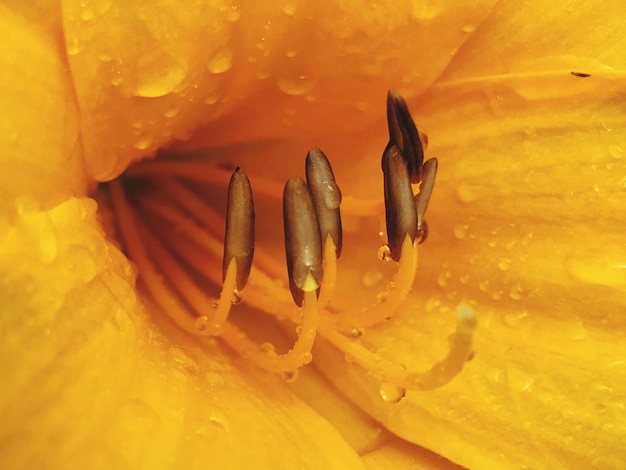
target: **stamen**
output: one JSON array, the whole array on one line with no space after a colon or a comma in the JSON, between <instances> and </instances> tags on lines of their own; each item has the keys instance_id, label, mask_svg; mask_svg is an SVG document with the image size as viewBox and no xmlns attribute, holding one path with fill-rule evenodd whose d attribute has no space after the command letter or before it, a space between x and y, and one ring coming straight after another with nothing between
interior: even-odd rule
<instances>
[{"instance_id":1,"label":"stamen","mask_svg":"<svg viewBox=\"0 0 626 470\"><path fill-rule=\"evenodd\" d=\"M196 335L210 335L211 331L201 324L197 323L194 317L180 301L178 297L167 285L151 261L143 241L139 235L131 208L126 199L121 183L116 180L110 183L111 199L118 219L121 235L126 245L129 254L137 266L147 290L163 310L181 329Z\"/></svg>"},{"instance_id":2,"label":"stamen","mask_svg":"<svg viewBox=\"0 0 626 470\"><path fill-rule=\"evenodd\" d=\"M381 382L380 396L388 403L395 403L404 397L406 390L428 390L444 385L461 370L471 351L476 320L470 307L460 306L457 311L457 330L451 337L449 354L425 372L412 371L369 350L359 340L366 328L390 318L402 305L412 288L418 263L418 246L427 236L428 228L424 217L433 191L437 168L437 159L424 160L425 135L419 134L403 98L391 90L386 101L390 141L383 154L384 198L388 245L385 249L389 257L398 263L398 271L371 308L351 310L351 299L332 299L337 278L338 260L342 250L341 204L344 214L367 217L380 216L383 203L347 197L343 200L328 159L321 150L312 147L306 158L306 183L300 178L289 179L282 190L285 244L291 298L301 308L294 312L287 290L279 280L284 274L274 256L255 247L253 193L247 176L238 167L233 173L199 160L152 161L129 169L126 175L140 179L128 198L120 182L113 182L110 187L114 209L118 216L122 239L139 270L142 282L159 307L181 328L195 335L220 335L231 348L264 369L281 374L288 380L296 379L299 367L312 361L311 349L318 332ZM228 318L231 306L241 300L239 293L246 286L249 304L280 321L288 320L296 325L297 340L287 352L278 355L271 343L258 344ZM203 196L207 184L225 187L229 176L228 196L223 244L220 229L224 221ZM270 181L261 180L254 186L258 195L279 199L281 187ZM224 284L217 303L206 294L205 284L220 284ZM413 195L412 183L420 183L418 194ZM203 183L187 186L183 179ZM214 268L222 263L222 274Z\"/></svg>"},{"instance_id":3,"label":"stamen","mask_svg":"<svg viewBox=\"0 0 626 470\"><path fill-rule=\"evenodd\" d=\"M299 178L290 178L284 187L283 200L285 246L290 286L294 302L301 307L304 297L302 292L315 291L320 285L323 277L322 256L322 246L318 221L309 190L305 182Z\"/></svg>"},{"instance_id":4,"label":"stamen","mask_svg":"<svg viewBox=\"0 0 626 470\"><path fill-rule=\"evenodd\" d=\"M418 261L418 243L413 242L408 234L406 235L402 245L401 254L397 272L387 288L387 296L383 302L362 311L342 313L337 318L338 327L344 331L349 331L354 328L363 328L374 325L391 317L395 311L399 308L411 290L414 282Z\"/></svg>"},{"instance_id":5,"label":"stamen","mask_svg":"<svg viewBox=\"0 0 626 470\"><path fill-rule=\"evenodd\" d=\"M250 183L244 172L237 168L231 178L228 191L228 198L226 216L226 225L224 243L223 266L223 278L225 279L228 268L232 260L236 260L237 268L237 275L236 284L238 290L242 290L246 285L253 259L255 243L254 223L255 217L253 199Z\"/></svg>"},{"instance_id":6,"label":"stamen","mask_svg":"<svg viewBox=\"0 0 626 470\"><path fill-rule=\"evenodd\" d=\"M412 242L415 238L417 230L417 215L414 198L408 174L407 164L401 155L399 148L394 145L385 151L383 158L385 208L388 243L392 259L396 261L400 260L400 255L402 244L406 235L410 235Z\"/></svg>"},{"instance_id":7,"label":"stamen","mask_svg":"<svg viewBox=\"0 0 626 470\"><path fill-rule=\"evenodd\" d=\"M328 234L324 245L323 258L323 266L324 274L318 302L319 306L323 308L328 304L334 292L336 286L337 268L337 253L332 236Z\"/></svg>"},{"instance_id":8,"label":"stamen","mask_svg":"<svg viewBox=\"0 0 626 470\"><path fill-rule=\"evenodd\" d=\"M139 197L137 202L142 212L148 213L160 218L170 226L175 227L175 230L160 230L159 236L167 242L171 249L186 262L211 281L217 284L222 280L217 270L206 263L204 259L198 256L198 248L218 264L223 248L220 242L205 229L195 224L193 220L187 218L175 208L146 197ZM251 270L251 279L246 289L250 294L250 303L261 310L281 318L286 316L286 308L291 305L290 296L276 285L275 277L269 276L253 266ZM255 250L255 259L258 254L259 250Z\"/></svg>"},{"instance_id":9,"label":"stamen","mask_svg":"<svg viewBox=\"0 0 626 470\"><path fill-rule=\"evenodd\" d=\"M302 322L296 329L298 338L291 349L284 354L276 354L273 350L273 346L269 351L264 350L241 330L231 323L226 324L222 337L230 347L242 356L248 358L257 365L269 371L281 373L295 374L298 368L311 362L312 358L311 350L317 333L318 324L317 297L315 289L311 290L304 290L303 297ZM308 286L314 285L316 281L310 273L304 284Z\"/></svg>"},{"instance_id":10,"label":"stamen","mask_svg":"<svg viewBox=\"0 0 626 470\"><path fill-rule=\"evenodd\" d=\"M473 334L476 327L476 320L473 310L468 306L462 305L457 308L457 324L456 331L450 336L450 348L446 357L424 372L417 372L406 369L403 365L387 360L365 348L357 339L350 339L337 331L325 321L320 324L320 333L334 345L344 352L354 362L379 377L383 383L392 384L403 389L418 391L431 390L442 386L449 382L461 371L471 352L472 348Z\"/></svg>"},{"instance_id":11,"label":"stamen","mask_svg":"<svg viewBox=\"0 0 626 470\"><path fill-rule=\"evenodd\" d=\"M396 145L400 150L402 155L407 163L408 171L410 177L411 183L418 183L421 178L421 169L424 158L424 153L421 140L416 126L412 118L407 105L403 97L394 91L390 90L387 97L387 116L390 140L387 148Z\"/></svg>"},{"instance_id":12,"label":"stamen","mask_svg":"<svg viewBox=\"0 0 626 470\"><path fill-rule=\"evenodd\" d=\"M432 158L427 160L422 167L422 179L419 192L415 197L415 202L417 213L417 229L421 234L420 243L423 243L426 239L428 235L428 228L424 217L434 186L438 164L437 158Z\"/></svg>"},{"instance_id":13,"label":"stamen","mask_svg":"<svg viewBox=\"0 0 626 470\"><path fill-rule=\"evenodd\" d=\"M306 172L306 179L315 208L320 228L321 239L325 243L328 236L332 237L333 242L336 250L336 257L339 258L341 254L342 244L342 229L340 211L340 206L342 198L341 192L335 181L334 175L330 164L325 154L319 148L313 148L308 151L305 164Z\"/></svg>"}]
</instances>

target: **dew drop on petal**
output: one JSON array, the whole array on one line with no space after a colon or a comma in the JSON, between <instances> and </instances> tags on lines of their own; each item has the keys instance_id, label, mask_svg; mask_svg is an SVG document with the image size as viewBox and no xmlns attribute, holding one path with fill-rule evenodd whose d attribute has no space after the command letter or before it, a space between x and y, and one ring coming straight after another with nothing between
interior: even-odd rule
<instances>
[{"instance_id":1,"label":"dew drop on petal","mask_svg":"<svg viewBox=\"0 0 626 470\"><path fill-rule=\"evenodd\" d=\"M623 287L626 283L626 248L616 244L608 244L601 247L586 247L572 251L566 261L567 270L571 277L579 282L592 285L600 285L610 287Z\"/></svg>"},{"instance_id":2,"label":"dew drop on petal","mask_svg":"<svg viewBox=\"0 0 626 470\"><path fill-rule=\"evenodd\" d=\"M302 95L311 91L315 84L313 80L303 75L298 75L291 77L287 77L279 79L277 83L279 89L286 94L292 96L297 96Z\"/></svg>"},{"instance_id":3,"label":"dew drop on petal","mask_svg":"<svg viewBox=\"0 0 626 470\"><path fill-rule=\"evenodd\" d=\"M454 236L458 239L463 239L466 237L468 229L469 228L467 224L460 224L454 227Z\"/></svg>"},{"instance_id":4,"label":"dew drop on petal","mask_svg":"<svg viewBox=\"0 0 626 470\"><path fill-rule=\"evenodd\" d=\"M406 393L406 389L393 384L387 383L382 383L379 388L379 392L381 397L385 403L393 404L398 403L405 397Z\"/></svg>"},{"instance_id":5,"label":"dew drop on petal","mask_svg":"<svg viewBox=\"0 0 626 470\"><path fill-rule=\"evenodd\" d=\"M237 289L234 289L233 294L231 300L232 305L236 305L242 302L243 298L243 293Z\"/></svg>"},{"instance_id":6,"label":"dew drop on petal","mask_svg":"<svg viewBox=\"0 0 626 470\"><path fill-rule=\"evenodd\" d=\"M196 328L200 331L204 331L206 330L208 326L209 319L208 317L203 315L199 317L195 320L195 324Z\"/></svg>"},{"instance_id":7,"label":"dew drop on petal","mask_svg":"<svg viewBox=\"0 0 626 470\"><path fill-rule=\"evenodd\" d=\"M357 327L349 326L341 324L338 324L336 328L339 333L347 337L352 339L356 339L360 338L363 334L363 330Z\"/></svg>"},{"instance_id":8,"label":"dew drop on petal","mask_svg":"<svg viewBox=\"0 0 626 470\"><path fill-rule=\"evenodd\" d=\"M608 146L609 154L615 159L620 160L624 158L624 150L619 146L613 144Z\"/></svg>"},{"instance_id":9,"label":"dew drop on petal","mask_svg":"<svg viewBox=\"0 0 626 470\"><path fill-rule=\"evenodd\" d=\"M233 62L233 54L231 48L222 48L214 53L210 58L206 66L208 71L213 74L220 74L226 72L231 69Z\"/></svg>"},{"instance_id":10,"label":"dew drop on petal","mask_svg":"<svg viewBox=\"0 0 626 470\"><path fill-rule=\"evenodd\" d=\"M295 370L291 371L283 371L281 374L282 379L286 382L291 383L295 382L298 378L299 372L298 370Z\"/></svg>"},{"instance_id":11,"label":"dew drop on petal","mask_svg":"<svg viewBox=\"0 0 626 470\"><path fill-rule=\"evenodd\" d=\"M378 254L377 252L378 258L382 261L389 261L392 259L391 255L391 251L388 245L382 245L378 250Z\"/></svg>"},{"instance_id":12,"label":"dew drop on petal","mask_svg":"<svg viewBox=\"0 0 626 470\"><path fill-rule=\"evenodd\" d=\"M362 281L364 286L370 288L368 287L373 287L377 285L382 281L383 277L383 273L378 270L373 269L369 269L363 274Z\"/></svg>"},{"instance_id":13,"label":"dew drop on petal","mask_svg":"<svg viewBox=\"0 0 626 470\"><path fill-rule=\"evenodd\" d=\"M520 300L522 297L522 289L521 284L517 283L510 287L509 294L510 298L514 300Z\"/></svg>"}]
</instances>

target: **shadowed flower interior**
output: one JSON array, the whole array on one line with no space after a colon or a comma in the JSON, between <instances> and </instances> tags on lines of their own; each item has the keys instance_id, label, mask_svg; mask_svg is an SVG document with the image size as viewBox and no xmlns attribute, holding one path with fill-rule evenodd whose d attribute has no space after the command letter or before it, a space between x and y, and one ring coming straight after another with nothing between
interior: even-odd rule
<instances>
[{"instance_id":1,"label":"shadowed flower interior","mask_svg":"<svg viewBox=\"0 0 626 470\"><path fill-rule=\"evenodd\" d=\"M199 336L220 336L228 346L263 369L280 374L290 382L297 378L299 368L313 361L312 348L317 334L326 339L348 358L381 382L380 394L384 401L396 402L404 397L406 390L429 390L446 384L460 372L471 351L473 333L476 321L471 307L461 304L457 310L457 330L450 338L450 349L446 357L426 371L416 371L368 349L362 339L365 329L390 319L412 289L418 264L418 246L428 237L425 213L434 186L437 159L424 160L425 135L419 134L402 96L390 91L387 98L387 115L390 139L382 158L386 244L377 249L380 262L397 262L397 271L385 288L371 299L372 306L363 308L346 296L335 296L336 280L341 274L342 228L341 215L358 218L376 218L382 216L381 201L349 198L342 204L342 197L328 158L320 149L311 149L306 158L306 182L299 178L290 178L283 188L271 181L251 181L239 167L232 172L203 159L165 158L140 164L129 169L121 180L110 183L110 194L119 232L130 257L136 264L142 284L163 312L188 333ZM228 317L231 309L237 307L245 297L245 301L260 312L285 324L294 323L297 338L289 350L279 353L271 342L257 343ZM285 249L288 271L288 283L296 308L288 298L288 289L282 282L284 268L275 253L255 245L254 193L277 205L282 193ZM220 193L228 192L225 215L215 205ZM208 292L223 282L219 298L215 301ZM261 224L274 224L274 220L261 220Z\"/></svg>"}]
</instances>

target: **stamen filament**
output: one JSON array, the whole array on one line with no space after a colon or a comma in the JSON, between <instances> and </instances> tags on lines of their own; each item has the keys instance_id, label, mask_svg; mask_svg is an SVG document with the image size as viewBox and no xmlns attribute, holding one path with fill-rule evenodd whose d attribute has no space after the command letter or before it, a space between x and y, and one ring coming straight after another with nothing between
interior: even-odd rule
<instances>
[{"instance_id":1,"label":"stamen filament","mask_svg":"<svg viewBox=\"0 0 626 470\"><path fill-rule=\"evenodd\" d=\"M400 258L397 272L387 288L388 295L383 302L364 310L355 312L344 313L334 316L342 329L355 327L364 328L378 323L389 318L400 306L411 290L414 282L418 261L418 242L413 242L407 233L402 244Z\"/></svg>"},{"instance_id":2,"label":"stamen filament","mask_svg":"<svg viewBox=\"0 0 626 470\"><path fill-rule=\"evenodd\" d=\"M421 372L417 372L407 369L402 365L383 358L364 347L359 340L350 339L335 330L333 325L325 320L320 323L320 334L343 352L348 357L358 365L380 378L383 383L389 383L408 390L421 391L431 390L442 386L449 382L461 371L471 352L472 348L473 335L476 325L476 320L472 309L467 306L458 306L457 311L457 328L450 338L450 348L448 354L440 361L436 363L428 370Z\"/></svg>"},{"instance_id":3,"label":"stamen filament","mask_svg":"<svg viewBox=\"0 0 626 470\"><path fill-rule=\"evenodd\" d=\"M110 184L112 202L118 218L120 231L130 256L136 264L146 288L150 294L165 313L182 329L195 335L207 336L213 334L208 330L198 325L195 318L179 300L178 296L171 290L157 271L148 254L135 222L132 210L126 198L120 182L116 180Z\"/></svg>"},{"instance_id":4,"label":"stamen filament","mask_svg":"<svg viewBox=\"0 0 626 470\"><path fill-rule=\"evenodd\" d=\"M207 329L212 336L221 334L224 324L227 320L236 286L237 264L233 265L233 260L229 263L220 296L215 309L213 306L214 302L198 287L196 283L186 272L160 241L138 219L136 223L143 240L162 272L168 272L168 278L199 316L193 320L202 330ZM212 316L208 313L213 311Z\"/></svg>"},{"instance_id":5,"label":"stamen filament","mask_svg":"<svg viewBox=\"0 0 626 470\"><path fill-rule=\"evenodd\" d=\"M197 254L197 249L203 249L205 253L213 258L216 266L221 263L221 255L222 245L216 240L204 229L172 207L148 198L139 197L138 202L141 209L150 212L175 226L178 234L171 230L161 230L160 236L167 242L171 249L199 272L217 285L222 281L218 271L207 264ZM276 280L253 265L251 271L249 283L246 288L246 292L250 295L251 304L263 311L280 318L285 318L291 309L291 297L281 286L277 286ZM198 247L186 243L182 243L179 234L185 237ZM257 249L256 256L258 256L259 249Z\"/></svg>"},{"instance_id":6,"label":"stamen filament","mask_svg":"<svg viewBox=\"0 0 626 470\"><path fill-rule=\"evenodd\" d=\"M324 244L323 261L324 274L320 288L320 294L318 300L318 304L322 309L329 303L335 290L337 273L337 263L336 248L332 237L329 233Z\"/></svg>"},{"instance_id":7,"label":"stamen filament","mask_svg":"<svg viewBox=\"0 0 626 470\"><path fill-rule=\"evenodd\" d=\"M302 310L302 322L296 329L298 337L291 349L283 354L277 354L272 350L266 351L253 341L241 330L231 323L226 324L222 337L229 346L242 356L248 358L258 366L270 371L278 373L294 373L302 366L311 362L312 358L311 350L317 333L318 323L317 295L315 290L306 290L304 294L304 298ZM310 282L314 282L312 275Z\"/></svg>"}]
</instances>

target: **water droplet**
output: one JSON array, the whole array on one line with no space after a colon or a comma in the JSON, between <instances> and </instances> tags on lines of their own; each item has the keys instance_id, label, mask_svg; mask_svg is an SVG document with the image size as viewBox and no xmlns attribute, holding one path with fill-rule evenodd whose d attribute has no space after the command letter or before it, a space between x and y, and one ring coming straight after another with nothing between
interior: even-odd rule
<instances>
[{"instance_id":1,"label":"water droplet","mask_svg":"<svg viewBox=\"0 0 626 470\"><path fill-rule=\"evenodd\" d=\"M472 33L476 31L476 27L477 26L468 24L463 26L462 25L461 31L464 33Z\"/></svg>"},{"instance_id":2,"label":"water droplet","mask_svg":"<svg viewBox=\"0 0 626 470\"><path fill-rule=\"evenodd\" d=\"M466 275L461 275L459 278L459 282L463 285L467 285L469 282L470 278L469 274L464 274Z\"/></svg>"},{"instance_id":3,"label":"water droplet","mask_svg":"<svg viewBox=\"0 0 626 470\"><path fill-rule=\"evenodd\" d=\"M72 40L68 41L67 50L67 54L71 56L75 56L79 53L81 49L77 38L73 38Z\"/></svg>"},{"instance_id":4,"label":"water droplet","mask_svg":"<svg viewBox=\"0 0 626 470\"><path fill-rule=\"evenodd\" d=\"M81 10L80 17L83 21L87 21L91 20L94 16L94 10L88 7L85 7Z\"/></svg>"},{"instance_id":5,"label":"water droplet","mask_svg":"<svg viewBox=\"0 0 626 470\"><path fill-rule=\"evenodd\" d=\"M406 393L406 389L393 384L386 383L382 383L379 388L379 392L381 397L385 403L393 404L398 403L405 397Z\"/></svg>"},{"instance_id":6,"label":"water droplet","mask_svg":"<svg viewBox=\"0 0 626 470\"><path fill-rule=\"evenodd\" d=\"M285 55L288 58L292 58L296 57L298 51L291 49L287 51Z\"/></svg>"},{"instance_id":7,"label":"water droplet","mask_svg":"<svg viewBox=\"0 0 626 470\"><path fill-rule=\"evenodd\" d=\"M311 352L305 352L304 354L303 352L300 358L303 364L308 364L312 362L313 358L313 356Z\"/></svg>"},{"instance_id":8,"label":"water droplet","mask_svg":"<svg viewBox=\"0 0 626 470\"><path fill-rule=\"evenodd\" d=\"M208 105L213 105L217 103L220 99L220 96L216 94L212 94L204 98L203 102Z\"/></svg>"},{"instance_id":9,"label":"water droplet","mask_svg":"<svg viewBox=\"0 0 626 470\"><path fill-rule=\"evenodd\" d=\"M238 22L241 16L240 11L239 11L237 6L232 6L231 11L227 13L226 20L229 22L233 23Z\"/></svg>"},{"instance_id":10,"label":"water droplet","mask_svg":"<svg viewBox=\"0 0 626 470\"><path fill-rule=\"evenodd\" d=\"M388 245L383 245L381 246L380 246L377 253L378 257L381 261L390 261L392 258L390 249Z\"/></svg>"},{"instance_id":11,"label":"water droplet","mask_svg":"<svg viewBox=\"0 0 626 470\"><path fill-rule=\"evenodd\" d=\"M304 75L297 75L297 76L279 79L277 83L279 89L287 95L296 96L302 95L311 91L316 83L311 79Z\"/></svg>"},{"instance_id":12,"label":"water droplet","mask_svg":"<svg viewBox=\"0 0 626 470\"><path fill-rule=\"evenodd\" d=\"M297 9L297 4L294 2L288 2L283 5L281 9L284 14L290 17L294 16Z\"/></svg>"},{"instance_id":13,"label":"water droplet","mask_svg":"<svg viewBox=\"0 0 626 470\"><path fill-rule=\"evenodd\" d=\"M614 145L609 145L608 149L611 156L615 159L623 159L624 157L624 153L623 149L619 146L612 144Z\"/></svg>"},{"instance_id":14,"label":"water droplet","mask_svg":"<svg viewBox=\"0 0 626 470\"><path fill-rule=\"evenodd\" d=\"M177 107L173 107L168 109L163 113L164 117L169 118L171 118L175 116L179 113L179 109Z\"/></svg>"},{"instance_id":15,"label":"water droplet","mask_svg":"<svg viewBox=\"0 0 626 470\"><path fill-rule=\"evenodd\" d=\"M520 391L528 391L534 384L537 377L526 370L526 366L522 364L510 362L506 368L507 383L512 389Z\"/></svg>"},{"instance_id":16,"label":"water droplet","mask_svg":"<svg viewBox=\"0 0 626 470\"><path fill-rule=\"evenodd\" d=\"M521 284L517 283L510 287L509 296L514 300L520 300L522 297L522 289Z\"/></svg>"},{"instance_id":17,"label":"water droplet","mask_svg":"<svg viewBox=\"0 0 626 470\"><path fill-rule=\"evenodd\" d=\"M327 181L323 181L323 197L325 206L329 209L335 209L339 208L342 200L342 196L338 186L334 183Z\"/></svg>"},{"instance_id":18,"label":"water droplet","mask_svg":"<svg viewBox=\"0 0 626 470\"><path fill-rule=\"evenodd\" d=\"M618 287L626 285L626 247L615 244L606 244L606 245L595 247L579 248L573 251L569 256L566 262L567 270L571 277L580 282L595 285L600 285L612 287Z\"/></svg>"},{"instance_id":19,"label":"water droplet","mask_svg":"<svg viewBox=\"0 0 626 470\"><path fill-rule=\"evenodd\" d=\"M233 54L231 48L224 47L215 52L209 60L206 67L208 71L213 74L219 74L223 73L227 71L232 67L233 59Z\"/></svg>"},{"instance_id":20,"label":"water droplet","mask_svg":"<svg viewBox=\"0 0 626 470\"><path fill-rule=\"evenodd\" d=\"M491 296L493 300L501 300L503 296L503 291L499 290L492 293Z\"/></svg>"},{"instance_id":21,"label":"water droplet","mask_svg":"<svg viewBox=\"0 0 626 470\"><path fill-rule=\"evenodd\" d=\"M486 281L479 282L478 286L480 291L486 293L488 290L490 282L489 280L484 280Z\"/></svg>"},{"instance_id":22,"label":"water droplet","mask_svg":"<svg viewBox=\"0 0 626 470\"><path fill-rule=\"evenodd\" d=\"M205 331L208 327L209 319L208 317L203 315L195 319L195 325L199 332L200 331Z\"/></svg>"},{"instance_id":23,"label":"water droplet","mask_svg":"<svg viewBox=\"0 0 626 470\"><path fill-rule=\"evenodd\" d=\"M376 302L379 304L386 302L389 296L389 292L386 290L385 290L377 293L376 298Z\"/></svg>"},{"instance_id":24,"label":"water droplet","mask_svg":"<svg viewBox=\"0 0 626 470\"><path fill-rule=\"evenodd\" d=\"M365 287L373 287L377 285L382 281L383 277L383 273L378 270L374 269L369 269L363 274L362 281Z\"/></svg>"},{"instance_id":25,"label":"water droplet","mask_svg":"<svg viewBox=\"0 0 626 470\"><path fill-rule=\"evenodd\" d=\"M271 355L275 354L275 348L273 344L268 342L264 342L259 345L259 349L264 352Z\"/></svg>"},{"instance_id":26,"label":"water droplet","mask_svg":"<svg viewBox=\"0 0 626 470\"><path fill-rule=\"evenodd\" d=\"M363 330L357 327L345 325L340 323L336 327L337 332L347 337L352 339L356 339L360 338L363 334Z\"/></svg>"},{"instance_id":27,"label":"water droplet","mask_svg":"<svg viewBox=\"0 0 626 470\"><path fill-rule=\"evenodd\" d=\"M454 227L454 236L458 239L463 239L466 237L468 229L469 228L467 224L460 224Z\"/></svg>"},{"instance_id":28,"label":"water droplet","mask_svg":"<svg viewBox=\"0 0 626 470\"><path fill-rule=\"evenodd\" d=\"M237 289L234 289L233 294L231 300L232 305L236 305L242 302L243 298L243 293Z\"/></svg>"},{"instance_id":29,"label":"water droplet","mask_svg":"<svg viewBox=\"0 0 626 470\"><path fill-rule=\"evenodd\" d=\"M509 313L504 316L503 319L504 324L510 327L514 328L519 326L529 315L525 312L518 312L514 313Z\"/></svg>"},{"instance_id":30,"label":"water droplet","mask_svg":"<svg viewBox=\"0 0 626 470\"><path fill-rule=\"evenodd\" d=\"M84 246L74 244L67 248L66 252L64 254L64 264L67 268L66 277L85 283L90 281L97 275L97 266L96 261L92 253Z\"/></svg>"},{"instance_id":31,"label":"water droplet","mask_svg":"<svg viewBox=\"0 0 626 470\"><path fill-rule=\"evenodd\" d=\"M511 259L505 258L504 258L500 260L498 264L498 268L503 271L506 271L510 269L512 263Z\"/></svg>"},{"instance_id":32,"label":"water droplet","mask_svg":"<svg viewBox=\"0 0 626 470\"><path fill-rule=\"evenodd\" d=\"M140 150L145 150L151 146L153 142L152 138L148 136L145 136L140 138L132 145L137 149Z\"/></svg>"},{"instance_id":33,"label":"water droplet","mask_svg":"<svg viewBox=\"0 0 626 470\"><path fill-rule=\"evenodd\" d=\"M114 75L111 80L111 84L116 87L121 85L124 81L122 76L120 72L118 71L113 73L115 74Z\"/></svg>"},{"instance_id":34,"label":"water droplet","mask_svg":"<svg viewBox=\"0 0 626 470\"><path fill-rule=\"evenodd\" d=\"M283 371L281 374L282 379L286 382L291 383L295 382L298 377L299 373L298 369L293 371Z\"/></svg>"},{"instance_id":35,"label":"water droplet","mask_svg":"<svg viewBox=\"0 0 626 470\"><path fill-rule=\"evenodd\" d=\"M457 188L457 195L461 202L466 203L471 203L477 201L481 196L481 188L473 184L467 183L460 183Z\"/></svg>"},{"instance_id":36,"label":"water droplet","mask_svg":"<svg viewBox=\"0 0 626 470\"><path fill-rule=\"evenodd\" d=\"M443 288L447 287L450 279L451 279L451 275L450 271L447 271L447 270L440 273L437 279L437 282L440 287Z\"/></svg>"},{"instance_id":37,"label":"water droplet","mask_svg":"<svg viewBox=\"0 0 626 470\"><path fill-rule=\"evenodd\" d=\"M299 325L295 327L295 331L298 336L302 335L303 329L301 325Z\"/></svg>"},{"instance_id":38,"label":"water droplet","mask_svg":"<svg viewBox=\"0 0 626 470\"><path fill-rule=\"evenodd\" d=\"M139 69L133 77L136 81L132 92L137 96L150 98L164 96L174 91L185 79L187 75L188 68L186 64L182 62L180 57L175 57L165 54L158 55L147 57L143 61L139 59Z\"/></svg>"}]
</instances>

